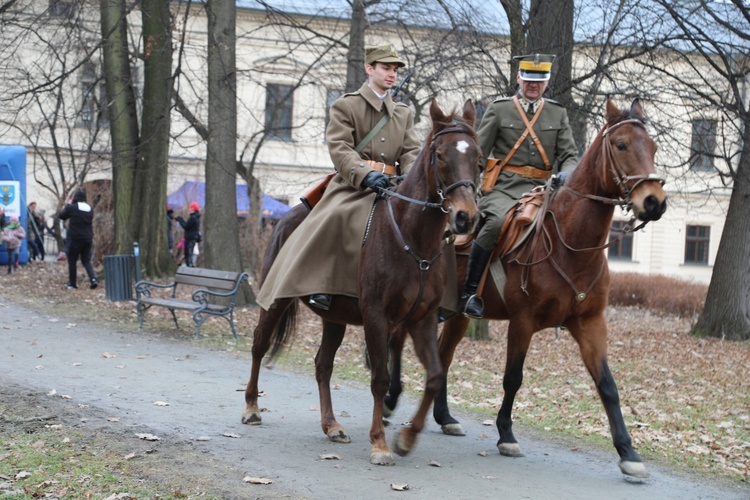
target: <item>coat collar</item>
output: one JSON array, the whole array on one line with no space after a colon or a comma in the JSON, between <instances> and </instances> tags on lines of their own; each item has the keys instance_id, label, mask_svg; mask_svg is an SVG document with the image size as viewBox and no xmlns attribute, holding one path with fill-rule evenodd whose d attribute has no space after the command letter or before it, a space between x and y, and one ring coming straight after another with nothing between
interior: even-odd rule
<instances>
[{"instance_id":1,"label":"coat collar","mask_svg":"<svg viewBox=\"0 0 750 500\"><path fill-rule=\"evenodd\" d=\"M394 101L387 95L385 99L381 100L369 86L367 80L360 88L360 94L373 109L378 112L382 112L384 104L387 113L392 116L395 105Z\"/></svg>"}]
</instances>

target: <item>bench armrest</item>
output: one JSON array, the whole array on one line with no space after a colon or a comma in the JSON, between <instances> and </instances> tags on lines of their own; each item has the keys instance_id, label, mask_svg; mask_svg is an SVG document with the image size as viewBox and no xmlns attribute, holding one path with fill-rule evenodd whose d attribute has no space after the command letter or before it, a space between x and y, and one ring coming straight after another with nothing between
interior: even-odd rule
<instances>
[{"instance_id":1,"label":"bench armrest","mask_svg":"<svg viewBox=\"0 0 750 500\"><path fill-rule=\"evenodd\" d=\"M162 284L141 280L136 283L135 287L137 298L140 298L142 294L146 297L151 297L151 288L172 289L172 297L174 297L176 285L176 283L166 284Z\"/></svg>"},{"instance_id":2,"label":"bench armrest","mask_svg":"<svg viewBox=\"0 0 750 500\"><path fill-rule=\"evenodd\" d=\"M248 280L248 274L243 272L237 281L233 290L226 292L218 292L205 289L197 289L192 294L192 300L206 306L207 306L209 296L218 297L232 297L232 307L234 303L234 297L243 281Z\"/></svg>"}]
</instances>

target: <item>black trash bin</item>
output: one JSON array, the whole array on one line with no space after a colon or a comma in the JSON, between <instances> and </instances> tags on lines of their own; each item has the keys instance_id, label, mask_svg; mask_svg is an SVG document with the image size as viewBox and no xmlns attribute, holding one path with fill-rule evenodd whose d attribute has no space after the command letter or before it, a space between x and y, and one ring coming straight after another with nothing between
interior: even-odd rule
<instances>
[{"instance_id":1,"label":"black trash bin","mask_svg":"<svg viewBox=\"0 0 750 500\"><path fill-rule=\"evenodd\" d=\"M133 280L134 274L133 269L134 259L134 255L111 255L104 257L105 285L105 292L106 300L112 302L133 300Z\"/></svg>"}]
</instances>

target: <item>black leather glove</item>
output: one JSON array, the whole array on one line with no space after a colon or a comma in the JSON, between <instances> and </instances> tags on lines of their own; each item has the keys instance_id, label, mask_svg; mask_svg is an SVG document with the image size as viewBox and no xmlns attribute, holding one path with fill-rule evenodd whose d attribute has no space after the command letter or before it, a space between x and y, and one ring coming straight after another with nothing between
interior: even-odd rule
<instances>
[{"instance_id":1,"label":"black leather glove","mask_svg":"<svg viewBox=\"0 0 750 500\"><path fill-rule=\"evenodd\" d=\"M380 172L374 171L370 171L362 181L362 187L373 189L372 190L377 192L379 190L376 188L386 189L389 185L389 181L388 176Z\"/></svg>"},{"instance_id":2,"label":"black leather glove","mask_svg":"<svg viewBox=\"0 0 750 500\"><path fill-rule=\"evenodd\" d=\"M556 189L564 185L564 184L566 180L569 176L571 172L572 171L561 171L556 174L554 180L553 187Z\"/></svg>"}]
</instances>

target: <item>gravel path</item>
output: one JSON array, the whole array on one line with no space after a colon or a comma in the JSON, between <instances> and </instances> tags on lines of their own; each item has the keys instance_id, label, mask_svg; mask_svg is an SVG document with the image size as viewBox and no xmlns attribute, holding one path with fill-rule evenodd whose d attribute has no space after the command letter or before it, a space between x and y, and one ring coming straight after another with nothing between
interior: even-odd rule
<instances>
[{"instance_id":1,"label":"gravel path","mask_svg":"<svg viewBox=\"0 0 750 500\"><path fill-rule=\"evenodd\" d=\"M207 492L226 498L262 498L379 499L387 496L439 499L513 498L702 499L750 499L748 485L711 483L699 477L689 477L646 463L652 477L641 481L627 480L619 471L616 454L534 438L520 428L516 434L527 457L516 460L500 456L495 447L497 431L469 414L460 417L468 436L461 438L443 436L432 420L408 457L396 457L395 467L379 467L368 464L371 399L369 388L342 385L334 391L334 409L353 439L348 445L330 443L320 429L317 390L313 376L265 368L261 372L262 405L267 408L262 426L245 426L239 421L244 407L243 390L249 374L249 362L226 352L210 350L186 338L182 340L151 334L108 330L93 324L75 324L63 317L36 312L12 302L12 298L0 295L2 359L0 366L0 403L9 404L31 395L62 420L70 420L83 429L105 433L119 450L144 446L136 433L152 433L161 439L148 445L160 451L160 469L152 473L185 477L184 491L191 491L192 480ZM405 397L387 430L390 442L395 435L395 427L408 420L416 405ZM271 485L256 485L243 482L245 476L269 478ZM407 492L392 491L391 484L410 485ZM339 460L321 459L325 454L336 454Z\"/></svg>"}]
</instances>

